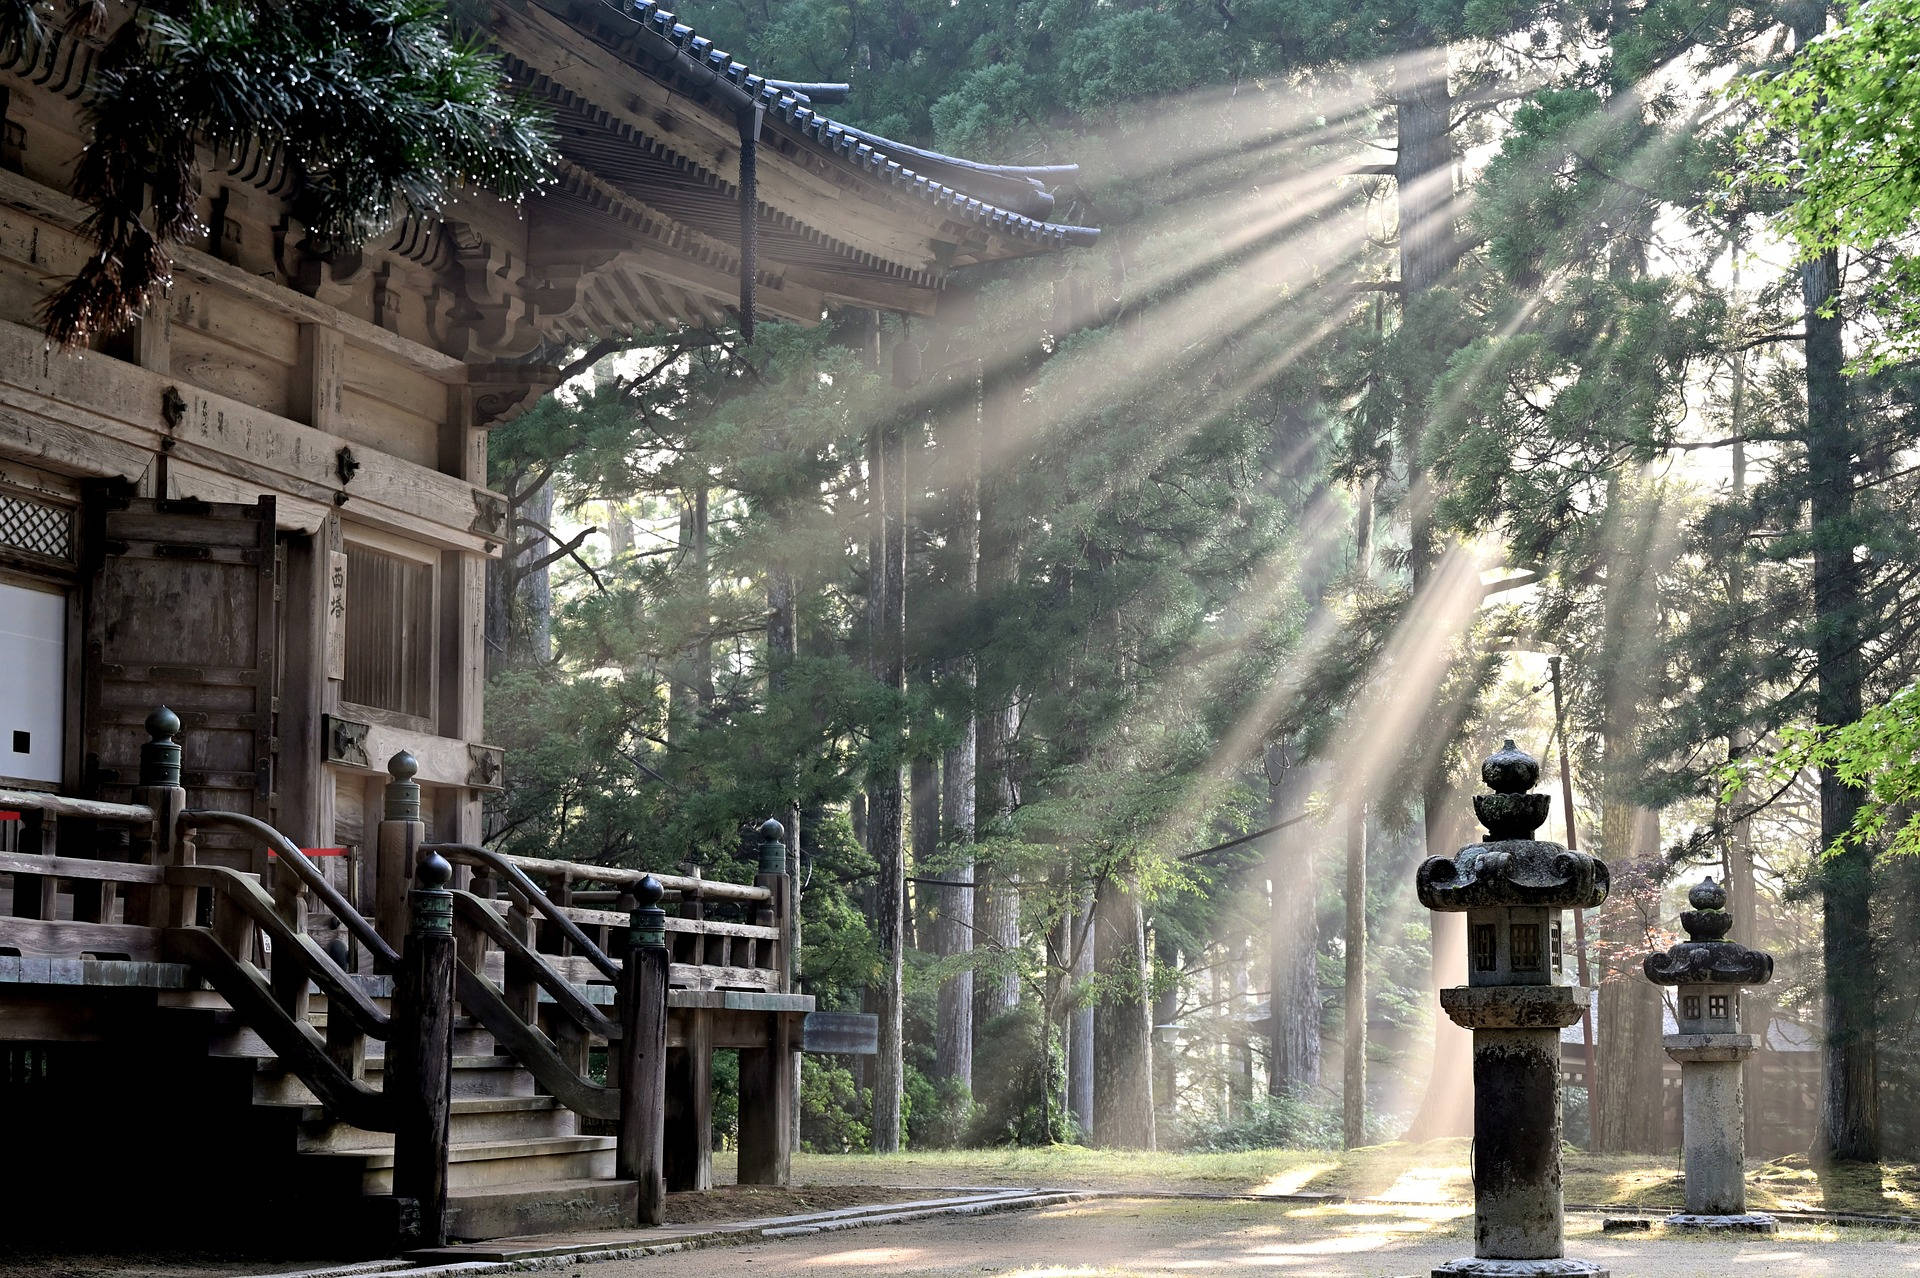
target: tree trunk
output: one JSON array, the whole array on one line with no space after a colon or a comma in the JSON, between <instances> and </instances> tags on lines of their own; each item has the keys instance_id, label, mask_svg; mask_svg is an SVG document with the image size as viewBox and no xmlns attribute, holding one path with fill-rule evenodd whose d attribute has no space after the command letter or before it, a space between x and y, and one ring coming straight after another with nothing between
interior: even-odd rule
<instances>
[{"instance_id":1,"label":"tree trunk","mask_svg":"<svg viewBox=\"0 0 1920 1278\"><path fill-rule=\"evenodd\" d=\"M948 877L932 873L937 860L940 838L941 789L938 759L916 756L910 765L912 848L914 877ZM910 949L931 951L935 912L939 909L934 889L919 883L909 884L908 893L911 906L905 917L905 946Z\"/></svg>"},{"instance_id":2,"label":"tree trunk","mask_svg":"<svg viewBox=\"0 0 1920 1278\"><path fill-rule=\"evenodd\" d=\"M1590 1091L1591 1148L1598 1153L1665 1153L1661 990L1641 977L1640 959L1657 947L1654 932L1660 926L1661 881L1664 875L1657 812L1626 802L1603 803L1601 845L1612 870L1613 891L1597 912L1596 923L1602 956L1598 1000L1595 1082Z\"/></svg>"},{"instance_id":3,"label":"tree trunk","mask_svg":"<svg viewBox=\"0 0 1920 1278\"><path fill-rule=\"evenodd\" d=\"M1177 1073L1176 1045L1172 1032L1168 1030L1151 1034L1150 1041L1154 1073L1153 1092L1157 1105L1172 1113L1177 1103L1176 1077ZM1169 980L1150 1002L1150 1031L1161 1026L1171 1026L1177 1019L1181 992L1178 980ZM1178 973L1180 969L1180 952L1168 937L1155 928L1152 946L1157 965L1166 973Z\"/></svg>"},{"instance_id":4,"label":"tree trunk","mask_svg":"<svg viewBox=\"0 0 1920 1278\"><path fill-rule=\"evenodd\" d=\"M1366 796L1350 796L1346 822L1344 998L1345 1012L1343 1038L1343 1143L1348 1149L1366 1144L1368 1015L1367 952L1368 845ZM1362 482L1356 495L1355 530L1355 573L1363 582L1372 576L1375 483L1370 479Z\"/></svg>"},{"instance_id":5,"label":"tree trunk","mask_svg":"<svg viewBox=\"0 0 1920 1278\"><path fill-rule=\"evenodd\" d=\"M1081 1132L1091 1139L1094 1126L1094 1003L1083 998L1075 1003L1068 1014L1068 1108ZM1078 949L1072 955L1072 979L1076 988L1083 990L1094 974L1095 938L1092 931L1093 894L1089 891L1080 898L1075 911L1077 919L1086 921ZM1075 932L1080 932L1081 924L1076 921Z\"/></svg>"},{"instance_id":6,"label":"tree trunk","mask_svg":"<svg viewBox=\"0 0 1920 1278\"><path fill-rule=\"evenodd\" d=\"M945 838L959 851L949 857L941 877L958 884L975 881L975 864L971 854L975 822L975 757L974 718L969 714L963 725L961 740L945 754L941 803ZM954 1080L972 1090L974 973L966 967L941 984L937 994L934 1070L937 1076ZM963 887L936 888L937 913L933 929L934 951L943 958L961 958L972 954L975 916L974 891Z\"/></svg>"},{"instance_id":7,"label":"tree trunk","mask_svg":"<svg viewBox=\"0 0 1920 1278\"><path fill-rule=\"evenodd\" d=\"M903 791L898 763L887 765L869 787L869 836L878 871L876 882L876 938L880 953L879 1042L876 1063L872 1133L875 1152L897 1152L901 1144L901 1106L904 1082L903 1039L903 993L905 888ZM882 602L876 612L875 659L879 681L905 701L905 536L904 427L899 421L890 421L880 428L878 488L879 492L882 557L872 575ZM912 384L913 346L904 340L895 348L894 384ZM896 748L905 721L895 718Z\"/></svg>"},{"instance_id":8,"label":"tree trunk","mask_svg":"<svg viewBox=\"0 0 1920 1278\"><path fill-rule=\"evenodd\" d=\"M1451 138L1452 110L1446 42L1437 40L1400 58L1396 65L1396 197L1399 244L1400 296L1403 322L1453 267L1456 258ZM1420 1140L1468 1134L1471 1109L1471 1036L1436 1010L1429 1079L1407 1137ZM1417 402L1408 406L1402 442L1412 500L1409 524L1409 565L1416 599L1428 581L1437 558L1430 502L1422 495L1427 470L1418 446L1426 422ZM1420 781L1427 855L1453 855L1455 818L1446 808L1458 797L1437 763ZM1454 984L1464 975L1465 925L1462 915L1446 913L1432 916L1433 990Z\"/></svg>"},{"instance_id":9,"label":"tree trunk","mask_svg":"<svg viewBox=\"0 0 1920 1278\"><path fill-rule=\"evenodd\" d=\"M1143 916L1134 884L1115 876L1103 877L1096 891L1094 933L1094 965L1108 986L1093 1011L1093 1142L1105 1147L1153 1149L1155 1142L1147 963Z\"/></svg>"},{"instance_id":10,"label":"tree trunk","mask_svg":"<svg viewBox=\"0 0 1920 1278\"><path fill-rule=\"evenodd\" d=\"M1862 576L1856 553L1859 536L1853 525L1855 438L1846 382L1840 316L1822 313L1838 294L1838 254L1830 251L1802 266L1807 368L1806 445L1814 550L1812 607L1816 622L1815 724L1832 727L1857 721L1863 712L1865 674ZM1874 875L1871 849L1854 848L1824 861L1818 870L1822 902L1825 1030L1822 1119L1817 1152L1831 1159L1871 1161L1879 1157L1876 954L1869 918ZM1860 790L1846 785L1830 767L1820 774L1820 840L1826 849L1850 829L1860 804ZM1804 41L1826 25L1823 5L1819 27L1797 32Z\"/></svg>"},{"instance_id":11,"label":"tree trunk","mask_svg":"<svg viewBox=\"0 0 1920 1278\"><path fill-rule=\"evenodd\" d=\"M1321 1011L1317 972L1317 881L1316 832L1297 824L1267 836L1268 872L1272 887L1272 911L1270 980L1271 1054L1270 1093L1277 1096L1307 1091L1319 1086L1321 1066ZM1308 790L1302 770L1285 747L1270 744L1263 762L1269 784L1268 825L1276 824L1290 817Z\"/></svg>"}]
</instances>

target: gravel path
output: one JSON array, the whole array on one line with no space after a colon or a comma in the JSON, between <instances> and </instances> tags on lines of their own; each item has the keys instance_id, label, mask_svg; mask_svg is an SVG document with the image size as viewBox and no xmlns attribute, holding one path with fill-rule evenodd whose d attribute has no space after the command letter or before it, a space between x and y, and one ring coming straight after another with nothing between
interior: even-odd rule
<instances>
[{"instance_id":1,"label":"gravel path","mask_svg":"<svg viewBox=\"0 0 1920 1278\"><path fill-rule=\"evenodd\" d=\"M582 1278L822 1278L827 1275L923 1278L993 1275L1003 1278L1071 1278L1131 1275L1177 1278L1211 1275L1368 1276L1426 1275L1433 1265L1470 1253L1470 1218L1461 1211L1126 1199L969 1219L942 1219L587 1266L567 1271ZM1730 1241L1600 1235L1597 1217L1570 1220L1570 1253L1609 1266L1615 1278L1700 1278L1705 1275L1773 1276L1920 1274L1920 1235L1878 1234L1822 1227L1788 1231L1779 1238Z\"/></svg>"}]
</instances>

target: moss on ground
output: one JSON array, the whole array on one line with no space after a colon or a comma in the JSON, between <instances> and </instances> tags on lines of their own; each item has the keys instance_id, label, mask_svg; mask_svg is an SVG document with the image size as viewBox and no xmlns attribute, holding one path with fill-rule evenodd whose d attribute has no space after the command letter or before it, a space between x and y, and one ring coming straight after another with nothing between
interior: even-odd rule
<instances>
[{"instance_id":1,"label":"moss on ground","mask_svg":"<svg viewBox=\"0 0 1920 1278\"><path fill-rule=\"evenodd\" d=\"M1221 1153L1178 1153L1093 1150L1079 1146L912 1152L895 1155L796 1155L795 1183L945 1186L980 1185L1042 1185L1072 1188L1279 1195L1317 1193L1418 1203L1470 1203L1467 1141L1444 1140L1418 1144L1392 1143L1350 1151L1273 1150ZM1816 1170L1802 1155L1749 1165L1749 1202L1754 1210L1821 1210L1878 1214L1920 1214L1920 1168L1912 1164L1850 1165ZM1678 1156L1598 1155L1569 1150L1564 1161L1567 1202L1673 1210L1683 1203L1683 1175Z\"/></svg>"}]
</instances>

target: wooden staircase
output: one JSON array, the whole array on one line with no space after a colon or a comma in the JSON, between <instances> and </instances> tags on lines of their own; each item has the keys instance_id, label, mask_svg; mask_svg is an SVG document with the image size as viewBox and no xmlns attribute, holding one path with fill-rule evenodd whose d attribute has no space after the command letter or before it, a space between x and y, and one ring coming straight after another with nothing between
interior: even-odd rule
<instances>
[{"instance_id":1,"label":"wooden staircase","mask_svg":"<svg viewBox=\"0 0 1920 1278\"><path fill-rule=\"evenodd\" d=\"M510 856L474 846L427 844L411 757L396 755L369 864L376 904L371 919L285 834L246 814L186 808L175 716L151 714L133 805L0 791L0 803L32 814L34 846L0 854L0 875L18 917L0 920L0 1013L15 1005L48 1026L69 1015L76 1044L104 1044L71 1064L76 1087L123 1066L139 1083L111 1096L126 1107L96 1126L107 1141L130 1121L172 1133L169 1202L260 1207L259 1220L277 1220L292 1205L324 1224L329 1247L367 1250L570 1228L659 1223L666 1190L711 1186L711 1063L716 1048L741 1053L740 1181L751 1184L788 1183L795 1056L812 999L791 992L788 885L779 823L761 827L760 872L751 885ZM124 828L119 859L54 854L56 823L72 820L78 834L106 822ZM328 915L344 932L324 945L307 928L310 914ZM237 849L262 870L242 870L207 855Z\"/></svg>"},{"instance_id":2,"label":"wooden staircase","mask_svg":"<svg viewBox=\"0 0 1920 1278\"><path fill-rule=\"evenodd\" d=\"M454 1025L448 1168L448 1234L454 1239L481 1239L570 1228L616 1227L634 1222L636 1184L615 1178L615 1136L581 1131L585 1121L551 1095L541 1094L534 1076L470 1018L460 1017ZM229 1012L209 1013L208 1056L231 1064L237 1085L243 1085L261 1136L291 1158L290 1176L330 1200L361 1198L360 1220L377 1234L387 1219L393 1186L394 1134L357 1128L334 1118L309 1087L279 1060L265 1041ZM370 1042L364 1068L365 1083L377 1089L385 1081L385 1045ZM314 995L309 1021L324 1029L325 997Z\"/></svg>"}]
</instances>

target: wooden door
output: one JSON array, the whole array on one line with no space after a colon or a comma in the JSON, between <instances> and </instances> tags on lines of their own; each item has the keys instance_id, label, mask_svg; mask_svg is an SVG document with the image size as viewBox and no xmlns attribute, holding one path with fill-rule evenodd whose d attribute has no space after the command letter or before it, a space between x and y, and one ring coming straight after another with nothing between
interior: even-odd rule
<instances>
[{"instance_id":1,"label":"wooden door","mask_svg":"<svg viewBox=\"0 0 1920 1278\"><path fill-rule=\"evenodd\" d=\"M278 571L273 498L265 496L252 506L96 494L88 509L90 571L87 596L83 732L89 789L100 798L126 800L137 779L139 747L148 739L142 724L153 706L167 704L182 720L183 779L189 807L220 809L273 820ZM265 852L209 837L201 846L201 860L264 871Z\"/></svg>"}]
</instances>

